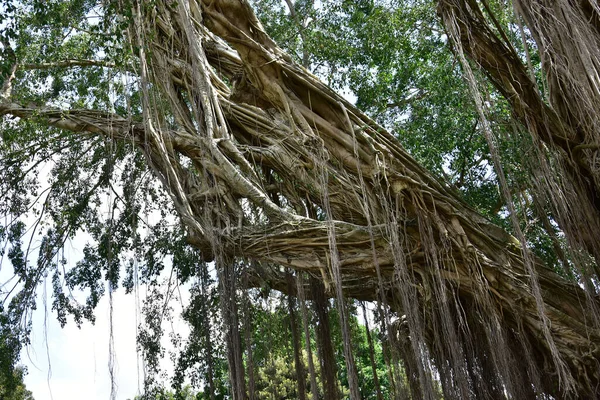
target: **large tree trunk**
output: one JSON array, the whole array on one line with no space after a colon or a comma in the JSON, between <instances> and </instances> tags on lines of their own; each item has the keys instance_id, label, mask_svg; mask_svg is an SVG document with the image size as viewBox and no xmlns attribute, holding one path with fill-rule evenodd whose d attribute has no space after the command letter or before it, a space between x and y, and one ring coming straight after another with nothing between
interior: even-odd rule
<instances>
[{"instance_id":1,"label":"large tree trunk","mask_svg":"<svg viewBox=\"0 0 600 400\"><path fill-rule=\"evenodd\" d=\"M267 265L283 265L320 277L333 297L330 243L335 238L344 295L374 301L378 294L377 266L381 271L386 298L400 315L405 314L407 353L415 369L415 391L434 399L432 360L458 373L448 373L448 393L463 393L491 373L508 394L518 398L518 383L535 384L534 376L558 377L556 385L535 386L535 390L560 397L569 393L590 398L599 393L600 332L587 310L598 308L598 299L589 297L576 283L568 282L534 259L545 314L543 319L530 285L529 269L525 266L519 242L469 208L452 192L412 159L395 138L301 67L297 66L265 33L246 0L159 1L134 7L130 35L139 53L144 122L132 124L126 118L89 111L62 111L28 107L6 101L0 104L0 113L45 121L49 125L77 132L87 132L136 143L171 194L176 208L189 233L189 242L201 249L206 260L242 257L263 263L259 273L285 292L287 280ZM544 112L543 124L554 124L557 117L542 102L534 105ZM572 137L559 135L553 139L557 145L572 148ZM581 191L588 193L591 182L580 167L572 174L584 176ZM531 355L525 369L520 364L523 348ZM587 195L587 205L595 206L593 195ZM541 340L548 331L552 341ZM238 392L245 391L240 378ZM240 345L239 331L235 342Z\"/></svg>"}]
</instances>

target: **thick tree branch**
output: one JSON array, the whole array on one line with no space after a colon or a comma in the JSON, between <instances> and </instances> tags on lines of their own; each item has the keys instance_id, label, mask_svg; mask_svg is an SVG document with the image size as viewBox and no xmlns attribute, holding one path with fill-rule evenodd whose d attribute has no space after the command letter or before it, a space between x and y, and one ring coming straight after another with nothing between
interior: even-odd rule
<instances>
[{"instance_id":1,"label":"thick tree branch","mask_svg":"<svg viewBox=\"0 0 600 400\"><path fill-rule=\"evenodd\" d=\"M8 57L11 64L9 71L3 82L2 88L0 88L0 102L6 101L10 96L12 89L12 82L14 79L17 66L17 62L16 58L15 53L7 39L3 38L2 43L4 47L6 53L8 53Z\"/></svg>"},{"instance_id":2,"label":"thick tree branch","mask_svg":"<svg viewBox=\"0 0 600 400\"><path fill-rule=\"evenodd\" d=\"M30 63L23 64L19 64L18 67L19 70L44 70L56 68L88 67L99 67L114 68L118 66L113 62L100 60L73 59L71 60L67 60L34 64Z\"/></svg>"},{"instance_id":3,"label":"thick tree branch","mask_svg":"<svg viewBox=\"0 0 600 400\"><path fill-rule=\"evenodd\" d=\"M0 116L9 115L26 120L36 120L45 125L78 133L101 134L113 139L120 140L125 140L142 141L144 136L144 131L143 126L134 123L118 115L100 111L90 110L63 110L30 105L31 106L25 106L15 103L0 103Z\"/></svg>"}]
</instances>

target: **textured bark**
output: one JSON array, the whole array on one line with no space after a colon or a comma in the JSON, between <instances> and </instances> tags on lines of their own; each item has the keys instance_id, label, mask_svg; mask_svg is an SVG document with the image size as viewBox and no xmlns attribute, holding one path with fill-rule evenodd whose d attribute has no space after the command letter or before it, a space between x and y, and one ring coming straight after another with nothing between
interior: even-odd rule
<instances>
[{"instance_id":1,"label":"textured bark","mask_svg":"<svg viewBox=\"0 0 600 400\"><path fill-rule=\"evenodd\" d=\"M202 324L204 339L204 356L206 360L207 370L207 375L206 379L207 381L210 400L215 400L216 390L214 379L214 374L213 370L214 366L213 349L213 344L210 318L207 317L202 319ZM202 298L207 298L206 289L209 285L207 277L208 273L204 265L205 270L201 272L201 292Z\"/></svg>"},{"instance_id":2,"label":"textured bark","mask_svg":"<svg viewBox=\"0 0 600 400\"><path fill-rule=\"evenodd\" d=\"M265 33L246 0L193 0L184 2L157 2L133 9L132 43L138 43L143 120L134 124L127 118L94 111L65 111L23 106L14 100L0 102L0 115L11 115L82 134L95 134L136 144L171 195L177 211L188 231L190 243L200 248L206 260L244 257L260 265L257 274L286 291L285 276L278 275L276 266L287 266L319 278L333 297L330 239L334 231L344 296L377 301L380 282L384 296L398 313L422 322L423 327L408 326L412 349L406 357L414 365L417 391L428 371L422 370L431 360L453 354L455 361L465 358L505 384L519 370L520 350L529 347L533 368L540 375L555 376L549 348L542 339L545 321L540 319L518 241L466 206L459 197L414 161L393 136L293 62ZM600 383L600 333L588 311L600 307L598 299L589 297L576 283L568 282L535 260L535 268L554 342L580 397L595 397ZM473 47L489 65L489 74L512 102L515 112L537 129L540 137L569 153L579 144L574 136L548 128L563 125L556 114L538 98L532 85L520 87L528 75L514 65L513 55L494 43L492 47ZM476 43L490 44L490 31L467 13L459 22L459 31L483 38ZM228 332L237 349L231 353L231 365L243 374L239 331ZM595 207L584 165L573 166L573 176L581 178L589 207ZM462 343L436 343L431 332L441 325ZM559 397L565 395L563 387L536 386L536 391ZM456 324L447 324L449 316L427 311L450 308L456 312ZM449 1L440 2L442 12L465 9ZM486 376L477 372L468 383L472 388ZM534 386L531 372L523 372L519 379ZM245 388L235 385L236 396L242 396ZM523 345L507 346L509 338ZM452 373L448 384L459 386L466 382L452 382ZM236 375L231 382L244 382ZM448 365L462 370L463 365Z\"/></svg>"}]
</instances>

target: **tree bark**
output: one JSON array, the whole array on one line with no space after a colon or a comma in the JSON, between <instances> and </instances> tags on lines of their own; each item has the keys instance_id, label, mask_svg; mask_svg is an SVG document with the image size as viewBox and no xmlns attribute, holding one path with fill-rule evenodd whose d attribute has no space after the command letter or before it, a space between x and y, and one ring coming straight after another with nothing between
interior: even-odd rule
<instances>
[{"instance_id":1,"label":"tree bark","mask_svg":"<svg viewBox=\"0 0 600 400\"><path fill-rule=\"evenodd\" d=\"M256 389L254 373L254 367L255 369L252 345L253 344L252 337L253 330L252 307L250 299L248 294L248 290L244 290L243 301L244 299L244 330L246 350L247 362L248 386L248 396L249 400L256 400Z\"/></svg>"},{"instance_id":2,"label":"tree bark","mask_svg":"<svg viewBox=\"0 0 600 400\"><path fill-rule=\"evenodd\" d=\"M209 396L210 400L215 400L216 396L216 388L214 382L214 374L213 370L214 366L213 347L211 327L210 317L209 319L210 312L208 307L206 307L206 318L203 318L202 323L205 346L204 347L204 357L206 358L207 370L207 375L206 379L208 384ZM209 287L207 266L204 264L200 273L201 275L201 294L203 299L208 298L206 288Z\"/></svg>"}]
</instances>

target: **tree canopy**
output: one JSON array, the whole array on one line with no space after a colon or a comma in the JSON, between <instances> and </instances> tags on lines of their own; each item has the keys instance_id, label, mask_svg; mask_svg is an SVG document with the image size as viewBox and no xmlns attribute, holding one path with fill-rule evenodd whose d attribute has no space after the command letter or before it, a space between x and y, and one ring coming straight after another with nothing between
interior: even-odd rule
<instances>
[{"instance_id":1,"label":"tree canopy","mask_svg":"<svg viewBox=\"0 0 600 400\"><path fill-rule=\"evenodd\" d=\"M46 279L52 283L52 308L61 324L92 322L99 299L121 287L137 296L140 284L149 287L137 338L146 363L145 397L173 396L160 381L162 321L170 316L169 304L179 283L189 286L191 299L182 316L192 329L188 338L170 338L181 350L174 359L176 395L200 398L406 398L591 398L600 395L600 285L600 193L598 109L600 56L600 9L593 1L399 0L312 0L70 1L6 0L0 9L1 77L0 201L2 253L14 269L14 277L0 286L0 373L11 378L32 328L30 320L38 289ZM67 260L63 248L76 236L87 240L81 260ZM355 105L335 92L352 93Z\"/></svg>"},{"instance_id":2,"label":"tree canopy","mask_svg":"<svg viewBox=\"0 0 600 400\"><path fill-rule=\"evenodd\" d=\"M0 395L2 399L11 400L34 400L32 393L28 390L23 382L24 376L26 374L26 370L22 367L19 366L14 368L11 375L4 372L0 375Z\"/></svg>"}]
</instances>

